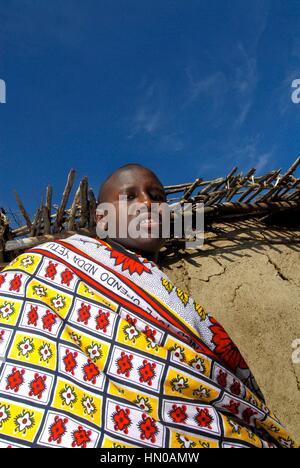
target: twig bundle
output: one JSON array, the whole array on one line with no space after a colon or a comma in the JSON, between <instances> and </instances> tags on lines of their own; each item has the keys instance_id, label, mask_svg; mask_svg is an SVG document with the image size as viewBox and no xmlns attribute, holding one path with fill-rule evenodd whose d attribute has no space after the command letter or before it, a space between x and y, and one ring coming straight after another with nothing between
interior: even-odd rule
<instances>
[{"instance_id":1,"label":"twig bundle","mask_svg":"<svg viewBox=\"0 0 300 468\"><path fill-rule=\"evenodd\" d=\"M211 222L229 218L234 219L246 216L251 217L281 211L287 211L296 210L299 217L300 201L300 180L294 176L296 170L300 165L300 156L282 176L280 170L272 171L260 177L255 177L256 168L252 168L246 175L239 173L236 166L226 177L213 180L205 180L198 178L193 182L165 187L168 198L169 204L191 202L195 213L197 203L203 203L205 213ZM53 189L51 185L47 187L45 199L38 208L32 221L26 210L19 194L15 193L17 205L25 222L24 226L13 229L9 228L9 220L4 210L0 208L0 266L23 250L55 238L66 237L76 232L83 233L91 236L95 235L95 214L97 203L93 190L89 187L88 178L84 177L80 182L73 199L68 206L76 175L73 169L69 173L59 206L53 207ZM57 213L52 213L55 207ZM178 241L174 239L174 245Z\"/></svg>"}]
</instances>

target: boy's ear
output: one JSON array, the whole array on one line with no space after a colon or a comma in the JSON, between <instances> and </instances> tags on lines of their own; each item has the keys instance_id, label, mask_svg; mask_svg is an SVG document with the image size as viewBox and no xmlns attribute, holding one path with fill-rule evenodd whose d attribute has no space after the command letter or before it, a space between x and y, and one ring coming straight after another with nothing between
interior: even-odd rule
<instances>
[{"instance_id":1,"label":"boy's ear","mask_svg":"<svg viewBox=\"0 0 300 468\"><path fill-rule=\"evenodd\" d=\"M96 210L94 215L94 219L97 225L99 222L100 222L103 217L104 216L96 212L98 211Z\"/></svg>"},{"instance_id":2,"label":"boy's ear","mask_svg":"<svg viewBox=\"0 0 300 468\"><path fill-rule=\"evenodd\" d=\"M98 227L99 228L105 231L106 231L108 227L108 223L103 220L103 218L106 216L103 214L97 213L97 209L94 216L94 217L96 224Z\"/></svg>"},{"instance_id":3,"label":"boy's ear","mask_svg":"<svg viewBox=\"0 0 300 468\"><path fill-rule=\"evenodd\" d=\"M100 204L98 203L95 210L94 215L94 220L96 223L97 225L100 222L104 215L103 211L99 210Z\"/></svg>"}]
</instances>

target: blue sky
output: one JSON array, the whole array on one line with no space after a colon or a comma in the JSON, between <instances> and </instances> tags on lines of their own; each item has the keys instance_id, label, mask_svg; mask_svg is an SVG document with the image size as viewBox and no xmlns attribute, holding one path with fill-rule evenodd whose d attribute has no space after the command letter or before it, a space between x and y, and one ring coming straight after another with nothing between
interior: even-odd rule
<instances>
[{"instance_id":1,"label":"blue sky","mask_svg":"<svg viewBox=\"0 0 300 468\"><path fill-rule=\"evenodd\" d=\"M103 178L125 162L140 162L153 169L165 185L191 181L198 177L212 177L224 175L236 164L243 172L256 164L259 173L276 168L286 169L300 152L300 106L291 102L291 82L300 77L300 1L254 0L85 0L0 0L0 78L6 81L8 103L0 105L0 206L15 209L13 190L18 189L29 211L35 211L47 183L53 183L56 201L60 197L69 168L76 168L79 177L87 175L95 191Z\"/></svg>"}]
</instances>

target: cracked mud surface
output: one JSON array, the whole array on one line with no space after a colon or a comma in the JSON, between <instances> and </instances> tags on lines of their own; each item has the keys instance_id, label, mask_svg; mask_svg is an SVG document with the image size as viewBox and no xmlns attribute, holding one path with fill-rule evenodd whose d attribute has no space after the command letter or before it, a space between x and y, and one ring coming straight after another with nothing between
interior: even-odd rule
<instances>
[{"instance_id":1,"label":"cracked mud surface","mask_svg":"<svg viewBox=\"0 0 300 468\"><path fill-rule=\"evenodd\" d=\"M235 238L209 246L204 246L203 250L190 252L178 261L167 266L163 269L176 285L188 292L221 322L238 346L253 372L266 398L268 404L299 444L300 441L300 365L292 362L292 342L300 337L300 244L287 244L285 236L280 232L277 237L284 236L284 243L276 242L276 231L272 232L271 243L264 226L260 231L260 225L255 225L255 239L242 229ZM299 238L300 230L292 234ZM222 226L220 227L223 236Z\"/></svg>"}]
</instances>

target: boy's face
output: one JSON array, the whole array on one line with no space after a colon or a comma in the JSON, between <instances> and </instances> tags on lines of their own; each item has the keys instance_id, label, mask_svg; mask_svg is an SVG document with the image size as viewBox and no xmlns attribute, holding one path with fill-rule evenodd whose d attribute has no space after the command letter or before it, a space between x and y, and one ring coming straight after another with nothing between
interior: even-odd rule
<instances>
[{"instance_id":1,"label":"boy's face","mask_svg":"<svg viewBox=\"0 0 300 468\"><path fill-rule=\"evenodd\" d=\"M128 227L132 220L136 218L139 214L129 214L128 210L138 203L142 204L146 211L145 216L147 220L143 221L139 226L144 233L143 237L131 238L128 229L126 237L118 237L112 238L128 249L138 252L144 253L157 253L166 241L161 236L161 216L158 224L150 215L152 204L166 203L166 195L163 186L155 175L146 168L136 167L122 169L113 174L103 189L100 202L110 203L115 206L116 214L116 231L118 234L121 221L119 208L123 211L122 216L126 218ZM124 215L124 207L120 203L119 196L127 197L127 203L128 209ZM158 231L159 235L154 238L151 234L151 228ZM96 216L97 224L101 225L102 216Z\"/></svg>"}]
</instances>

